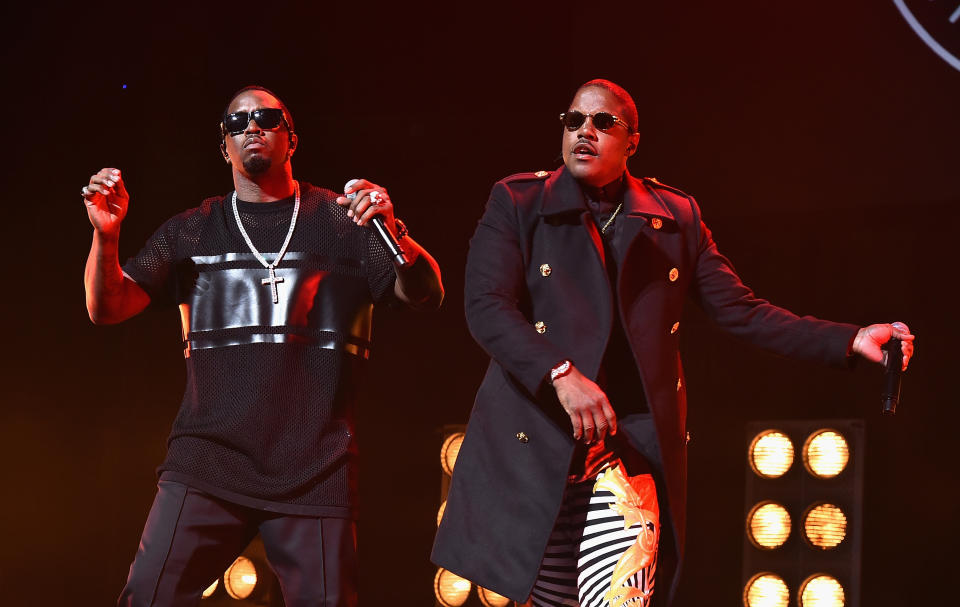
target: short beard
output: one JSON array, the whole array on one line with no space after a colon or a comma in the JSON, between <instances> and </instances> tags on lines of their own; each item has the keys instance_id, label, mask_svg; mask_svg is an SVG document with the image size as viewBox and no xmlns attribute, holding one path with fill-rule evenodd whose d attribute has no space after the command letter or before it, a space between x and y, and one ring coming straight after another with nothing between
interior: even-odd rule
<instances>
[{"instance_id":1,"label":"short beard","mask_svg":"<svg viewBox=\"0 0 960 607\"><path fill-rule=\"evenodd\" d=\"M243 165L246 172L252 176L256 176L264 174L271 168L272 162L270 158L256 154L243 159Z\"/></svg>"}]
</instances>

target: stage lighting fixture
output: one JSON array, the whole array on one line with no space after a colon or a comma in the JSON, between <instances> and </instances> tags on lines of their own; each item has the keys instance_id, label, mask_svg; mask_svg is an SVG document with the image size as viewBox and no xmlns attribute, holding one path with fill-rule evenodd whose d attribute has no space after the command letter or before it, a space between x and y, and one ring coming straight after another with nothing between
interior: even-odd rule
<instances>
[{"instance_id":1,"label":"stage lighting fixture","mask_svg":"<svg viewBox=\"0 0 960 607\"><path fill-rule=\"evenodd\" d=\"M798 594L798 601L799 607L845 607L845 592L839 581L829 575L815 575L809 577L803 584Z\"/></svg>"},{"instance_id":2,"label":"stage lighting fixture","mask_svg":"<svg viewBox=\"0 0 960 607\"><path fill-rule=\"evenodd\" d=\"M208 598L215 592L217 588L220 580L216 580L209 586L204 590L202 594L202 598Z\"/></svg>"},{"instance_id":3,"label":"stage lighting fixture","mask_svg":"<svg viewBox=\"0 0 960 607\"><path fill-rule=\"evenodd\" d=\"M849 447L843 436L835 431L826 429L814 433L805 441L803 449L803 462L812 475L822 478L833 478L843 471L849 460Z\"/></svg>"},{"instance_id":4,"label":"stage lighting fixture","mask_svg":"<svg viewBox=\"0 0 960 607\"><path fill-rule=\"evenodd\" d=\"M761 573L750 579L744 590L743 600L745 607L788 607L790 592L784 580L780 577L771 573Z\"/></svg>"},{"instance_id":5,"label":"stage lighting fixture","mask_svg":"<svg viewBox=\"0 0 960 607\"><path fill-rule=\"evenodd\" d=\"M787 540L791 531L791 518L786 508L780 504L773 502L765 502L755 506L748 515L747 526L748 535L755 546L764 549L774 549L783 545Z\"/></svg>"},{"instance_id":6,"label":"stage lighting fixture","mask_svg":"<svg viewBox=\"0 0 960 607\"><path fill-rule=\"evenodd\" d=\"M793 444L787 436L777 430L767 430L756 435L749 449L749 456L752 469L760 476L766 478L778 478L788 471L792 465L794 458L794 449Z\"/></svg>"},{"instance_id":7,"label":"stage lighting fixture","mask_svg":"<svg viewBox=\"0 0 960 607\"><path fill-rule=\"evenodd\" d=\"M804 538L812 545L825 550L838 546L846 538L847 520L841 508L835 505L827 503L820 503L809 508L804 516L803 529Z\"/></svg>"},{"instance_id":8,"label":"stage lighting fixture","mask_svg":"<svg viewBox=\"0 0 960 607\"><path fill-rule=\"evenodd\" d=\"M472 586L471 582L443 568L439 568L436 574L434 582L434 587L435 595L439 603L444 607L460 607L466 602L470 594Z\"/></svg>"},{"instance_id":9,"label":"stage lighting fixture","mask_svg":"<svg viewBox=\"0 0 960 607\"><path fill-rule=\"evenodd\" d=\"M227 570L224 575L224 585L227 592L233 599L245 599L250 596L257 584L257 574L256 569L252 561L246 557L240 556L234 562Z\"/></svg>"},{"instance_id":10,"label":"stage lighting fixture","mask_svg":"<svg viewBox=\"0 0 960 607\"><path fill-rule=\"evenodd\" d=\"M446 437L441 448L441 465L444 471L448 475L452 475L456 460L465 435L463 432L457 432Z\"/></svg>"},{"instance_id":11,"label":"stage lighting fixture","mask_svg":"<svg viewBox=\"0 0 960 607\"><path fill-rule=\"evenodd\" d=\"M745 442L749 463L745 468L743 563L741 582L744 605L750 607L780 604L791 607L860 607L860 592L865 431L863 420L784 420L751 422L747 424ZM802 465L791 465L794 458L802 460Z\"/></svg>"},{"instance_id":12,"label":"stage lighting fixture","mask_svg":"<svg viewBox=\"0 0 960 607\"><path fill-rule=\"evenodd\" d=\"M504 597L490 590L478 586L477 589L480 600L484 607L506 607L510 604L510 600L506 597Z\"/></svg>"}]
</instances>

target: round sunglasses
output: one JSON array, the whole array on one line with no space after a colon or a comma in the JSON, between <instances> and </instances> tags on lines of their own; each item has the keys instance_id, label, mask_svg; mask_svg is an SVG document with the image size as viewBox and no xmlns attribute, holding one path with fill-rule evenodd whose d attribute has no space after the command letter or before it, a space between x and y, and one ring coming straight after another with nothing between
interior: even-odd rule
<instances>
[{"instance_id":1,"label":"round sunglasses","mask_svg":"<svg viewBox=\"0 0 960 607\"><path fill-rule=\"evenodd\" d=\"M576 110L563 113L561 113L559 117L564 127L569 131L575 131L581 127L585 122L587 118L591 118L594 127L602 131L607 131L615 125L620 123L630 134L634 130L623 120L619 117L607 112L599 112L592 114L586 114Z\"/></svg>"}]
</instances>

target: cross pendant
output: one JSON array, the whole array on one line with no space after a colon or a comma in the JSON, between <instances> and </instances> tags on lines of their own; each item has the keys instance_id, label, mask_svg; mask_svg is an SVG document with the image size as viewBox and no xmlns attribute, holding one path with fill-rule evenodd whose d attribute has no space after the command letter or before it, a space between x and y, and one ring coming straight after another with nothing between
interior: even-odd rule
<instances>
[{"instance_id":1,"label":"cross pendant","mask_svg":"<svg viewBox=\"0 0 960 607\"><path fill-rule=\"evenodd\" d=\"M279 300L277 287L277 283L284 282L284 277L276 277L274 265L268 266L269 276L270 277L262 279L261 284L265 285L269 284L271 289L273 301L274 304L279 303Z\"/></svg>"}]
</instances>

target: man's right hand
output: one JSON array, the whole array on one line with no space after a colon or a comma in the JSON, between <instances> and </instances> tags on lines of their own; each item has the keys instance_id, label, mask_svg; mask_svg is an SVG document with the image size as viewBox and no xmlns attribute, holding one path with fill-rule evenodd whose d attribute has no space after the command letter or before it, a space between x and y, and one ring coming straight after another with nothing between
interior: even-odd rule
<instances>
[{"instance_id":1,"label":"man's right hand","mask_svg":"<svg viewBox=\"0 0 960 607\"><path fill-rule=\"evenodd\" d=\"M82 189L82 194L90 222L99 233L104 236L117 237L119 233L121 224L127 212L129 201L129 196L123 183L120 171L114 168L103 168L91 177L87 186Z\"/></svg>"},{"instance_id":2,"label":"man's right hand","mask_svg":"<svg viewBox=\"0 0 960 607\"><path fill-rule=\"evenodd\" d=\"M582 438L588 445L595 440L602 440L607 434L614 435L618 429L616 416L604 392L593 382L573 367L569 373L554 380L553 385L556 391L559 401L569 416L573 427L573 437L578 440Z\"/></svg>"}]
</instances>

